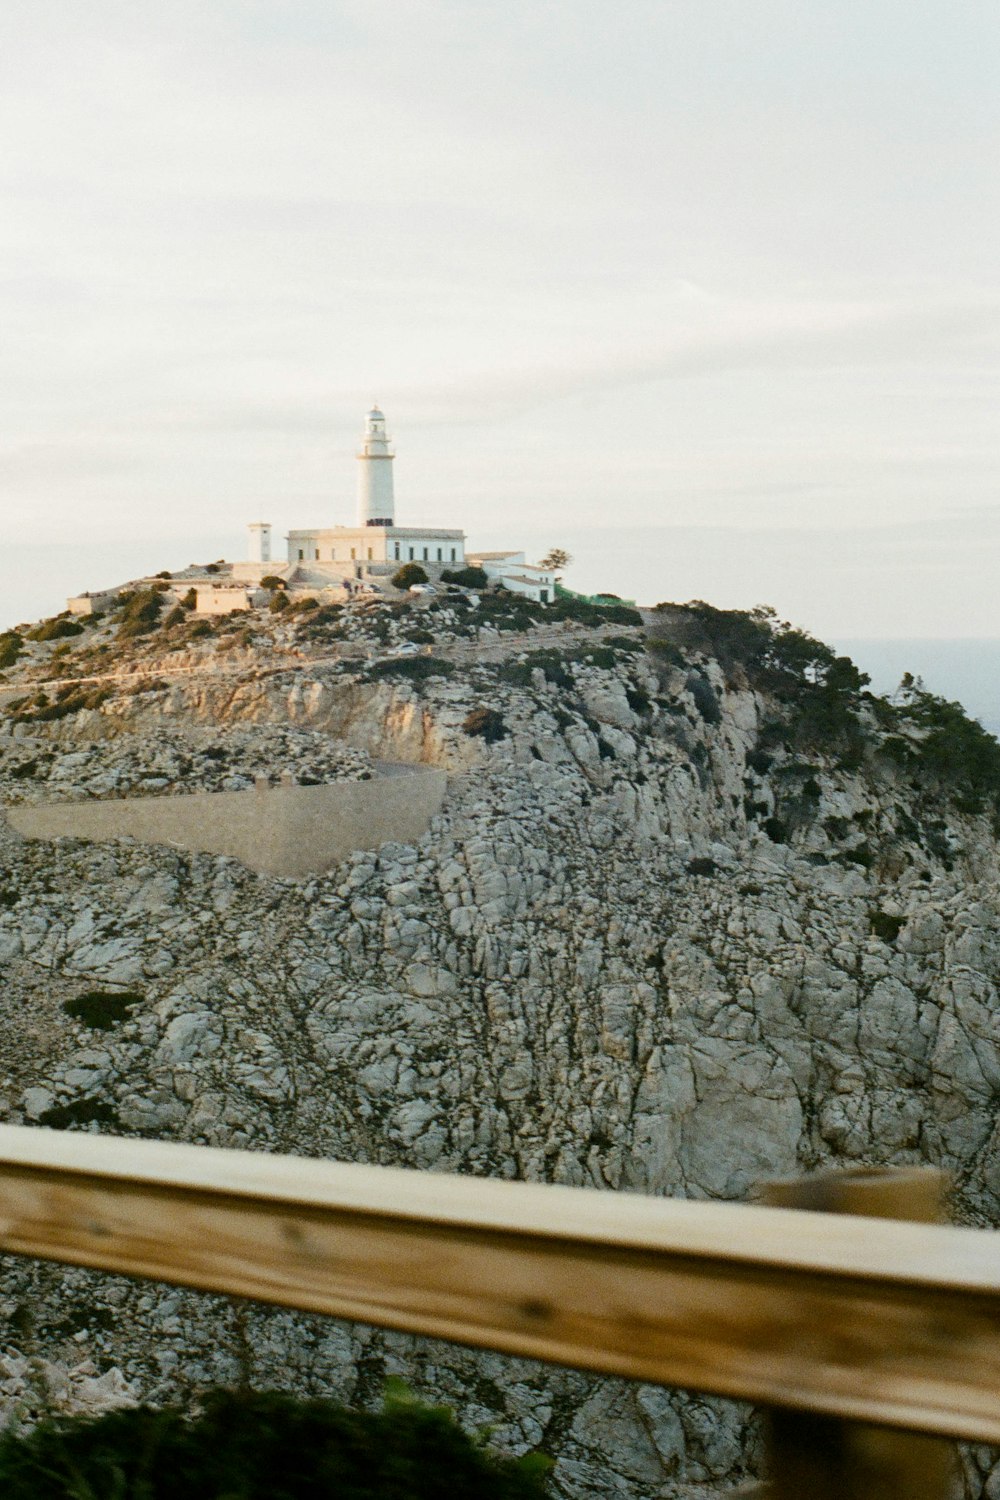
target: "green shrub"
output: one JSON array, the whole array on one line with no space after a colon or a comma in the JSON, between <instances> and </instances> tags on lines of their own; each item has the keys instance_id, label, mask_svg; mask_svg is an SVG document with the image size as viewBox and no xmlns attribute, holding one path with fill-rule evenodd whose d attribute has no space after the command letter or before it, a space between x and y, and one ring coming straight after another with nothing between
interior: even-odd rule
<instances>
[{"instance_id":1,"label":"green shrub","mask_svg":"<svg viewBox=\"0 0 1000 1500\"><path fill-rule=\"evenodd\" d=\"M509 731L501 715L497 710L481 707L471 711L466 717L462 726L465 733L471 737L482 737L489 744L495 743L508 735Z\"/></svg>"},{"instance_id":2,"label":"green shrub","mask_svg":"<svg viewBox=\"0 0 1000 1500\"><path fill-rule=\"evenodd\" d=\"M190 612L196 608L197 600L197 591L192 585L182 597L180 601L181 607Z\"/></svg>"},{"instance_id":3,"label":"green shrub","mask_svg":"<svg viewBox=\"0 0 1000 1500\"><path fill-rule=\"evenodd\" d=\"M17 700L8 704L8 710L15 722L34 723L58 721L84 709L96 709L114 694L110 687L71 683L65 684L57 690L55 702L41 689L30 697Z\"/></svg>"},{"instance_id":4,"label":"green shrub","mask_svg":"<svg viewBox=\"0 0 1000 1500\"><path fill-rule=\"evenodd\" d=\"M489 577L481 567L468 566L458 570L443 570L440 576L443 583L448 583L472 590L485 590L489 584Z\"/></svg>"},{"instance_id":5,"label":"green shrub","mask_svg":"<svg viewBox=\"0 0 1000 1500\"><path fill-rule=\"evenodd\" d=\"M19 634L13 630L0 634L0 671L13 665L24 650L24 644Z\"/></svg>"},{"instance_id":6,"label":"green shrub","mask_svg":"<svg viewBox=\"0 0 1000 1500\"><path fill-rule=\"evenodd\" d=\"M905 922L904 918L877 909L870 914L870 926L874 935L887 943L894 942Z\"/></svg>"},{"instance_id":7,"label":"green shrub","mask_svg":"<svg viewBox=\"0 0 1000 1500\"><path fill-rule=\"evenodd\" d=\"M288 594L281 590L275 590L272 594L269 606L271 612L278 613L289 609L290 605Z\"/></svg>"},{"instance_id":8,"label":"green shrub","mask_svg":"<svg viewBox=\"0 0 1000 1500\"><path fill-rule=\"evenodd\" d=\"M681 651L674 643L664 639L656 638L650 638L647 642L647 649L657 662L673 667L682 668L687 665L686 659Z\"/></svg>"},{"instance_id":9,"label":"green shrub","mask_svg":"<svg viewBox=\"0 0 1000 1500\"><path fill-rule=\"evenodd\" d=\"M718 697L710 681L699 672L693 672L688 676L685 686L703 720L710 725L719 725L722 716Z\"/></svg>"},{"instance_id":10,"label":"green shrub","mask_svg":"<svg viewBox=\"0 0 1000 1500\"><path fill-rule=\"evenodd\" d=\"M181 604L177 604L167 613L162 623L164 628L171 628L175 626L186 622L187 618L187 612Z\"/></svg>"},{"instance_id":11,"label":"green shrub","mask_svg":"<svg viewBox=\"0 0 1000 1500\"><path fill-rule=\"evenodd\" d=\"M34 629L28 632L27 639L38 642L44 642L81 635L85 629L79 622L65 615L59 615L44 621Z\"/></svg>"},{"instance_id":12,"label":"green shrub","mask_svg":"<svg viewBox=\"0 0 1000 1500\"><path fill-rule=\"evenodd\" d=\"M62 1009L69 1016L94 1029L107 1031L124 1021L132 1009L142 1002L143 997L136 993L88 991L63 1003Z\"/></svg>"},{"instance_id":13,"label":"green shrub","mask_svg":"<svg viewBox=\"0 0 1000 1500\"><path fill-rule=\"evenodd\" d=\"M201 1397L199 1414L192 1417L175 1408L118 1410L96 1418L65 1418L46 1421L25 1435L8 1432L0 1438L0 1491L6 1500L233 1500L440 1500L450 1496L471 1500L543 1500L550 1461L538 1453L516 1460L491 1453L483 1440L465 1435L448 1410L390 1396L379 1413L352 1411L330 1400L299 1398L279 1392L214 1392Z\"/></svg>"},{"instance_id":14,"label":"green shrub","mask_svg":"<svg viewBox=\"0 0 1000 1500\"><path fill-rule=\"evenodd\" d=\"M265 590L270 591L287 587L286 582L276 575L267 575L260 580L260 587Z\"/></svg>"},{"instance_id":15,"label":"green shrub","mask_svg":"<svg viewBox=\"0 0 1000 1500\"><path fill-rule=\"evenodd\" d=\"M39 1124L49 1128L62 1130L77 1125L87 1125L94 1123L115 1127L120 1124L117 1112L107 1101L90 1096L71 1100L64 1104L54 1105L40 1114ZM3 1469L0 1461L0 1493L7 1499L9 1492L3 1487ZM55 1491L56 1494L65 1493L69 1499L75 1500L72 1491Z\"/></svg>"},{"instance_id":16,"label":"green shrub","mask_svg":"<svg viewBox=\"0 0 1000 1500\"><path fill-rule=\"evenodd\" d=\"M417 657L394 658L374 663L368 669L371 678L391 678L395 677L419 681L435 676L451 675L455 670L454 664L444 660L421 656Z\"/></svg>"},{"instance_id":17,"label":"green shrub","mask_svg":"<svg viewBox=\"0 0 1000 1500\"><path fill-rule=\"evenodd\" d=\"M419 564L412 562L404 565L396 571L391 580L393 586L398 589L405 590L415 585L428 583L428 574Z\"/></svg>"},{"instance_id":18,"label":"green shrub","mask_svg":"<svg viewBox=\"0 0 1000 1500\"><path fill-rule=\"evenodd\" d=\"M156 628L164 603L161 590L154 587L134 592L121 609L118 630L119 637L128 638L136 637L149 633Z\"/></svg>"}]
</instances>

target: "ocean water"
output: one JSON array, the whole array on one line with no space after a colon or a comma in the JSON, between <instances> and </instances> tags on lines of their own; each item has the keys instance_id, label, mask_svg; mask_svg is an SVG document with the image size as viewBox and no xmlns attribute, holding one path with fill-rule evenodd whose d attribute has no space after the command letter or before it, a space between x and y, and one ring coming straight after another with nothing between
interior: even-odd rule
<instances>
[{"instance_id":1,"label":"ocean water","mask_svg":"<svg viewBox=\"0 0 1000 1500\"><path fill-rule=\"evenodd\" d=\"M959 703L989 731L1000 738L1000 639L979 638L961 639L905 639L839 638L830 643L841 653L850 656L872 679L872 691L891 692L907 671L921 678L929 691Z\"/></svg>"}]
</instances>

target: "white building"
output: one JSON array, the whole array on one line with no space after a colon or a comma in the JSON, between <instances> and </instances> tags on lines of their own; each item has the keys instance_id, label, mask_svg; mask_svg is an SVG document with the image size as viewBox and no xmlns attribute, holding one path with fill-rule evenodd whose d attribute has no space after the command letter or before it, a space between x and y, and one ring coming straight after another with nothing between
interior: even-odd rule
<instances>
[{"instance_id":1,"label":"white building","mask_svg":"<svg viewBox=\"0 0 1000 1500\"><path fill-rule=\"evenodd\" d=\"M287 559L283 564L273 560L270 524L259 521L250 525L250 561L233 565L234 580L255 583L270 572L312 590L392 577L401 565L417 562L436 578L442 570L461 570L469 564L481 566L489 578L513 592L547 605L555 599L555 577L552 570L527 564L523 550L466 554L464 533L457 529L400 526L396 524L393 473L394 460L384 414L376 405L368 412L359 452L356 525L291 529L286 537Z\"/></svg>"},{"instance_id":2,"label":"white building","mask_svg":"<svg viewBox=\"0 0 1000 1500\"><path fill-rule=\"evenodd\" d=\"M468 565L482 568L489 579L500 583L511 592L523 595L543 604L548 604L555 599L555 575L552 569L526 563L524 551L495 551L468 554Z\"/></svg>"},{"instance_id":3,"label":"white building","mask_svg":"<svg viewBox=\"0 0 1000 1500\"><path fill-rule=\"evenodd\" d=\"M393 472L394 455L390 450L384 415L376 405L368 412L358 458L357 525L291 529L287 536L287 567L272 566L271 525L259 522L250 526L250 564L236 564L239 576L260 576L268 570L286 574L299 568L309 585L336 584L344 580L391 576L401 565L413 561L432 570L465 567L465 534L459 529L397 526L395 519Z\"/></svg>"}]
</instances>

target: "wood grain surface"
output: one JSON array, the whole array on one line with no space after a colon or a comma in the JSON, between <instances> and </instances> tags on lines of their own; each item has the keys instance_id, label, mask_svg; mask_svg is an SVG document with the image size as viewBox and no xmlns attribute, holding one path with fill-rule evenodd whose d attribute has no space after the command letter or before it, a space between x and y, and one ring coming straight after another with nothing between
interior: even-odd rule
<instances>
[{"instance_id":1,"label":"wood grain surface","mask_svg":"<svg viewBox=\"0 0 1000 1500\"><path fill-rule=\"evenodd\" d=\"M0 1249L247 1297L573 1366L777 1405L1000 1443L1000 1238L991 1232L779 1208L660 1199L6 1126L0 1128Z\"/></svg>"}]
</instances>

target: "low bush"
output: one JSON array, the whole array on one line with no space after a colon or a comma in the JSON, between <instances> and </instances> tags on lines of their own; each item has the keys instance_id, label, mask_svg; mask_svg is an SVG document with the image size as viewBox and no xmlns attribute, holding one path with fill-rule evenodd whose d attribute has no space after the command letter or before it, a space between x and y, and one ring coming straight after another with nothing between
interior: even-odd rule
<instances>
[{"instance_id":1,"label":"low bush","mask_svg":"<svg viewBox=\"0 0 1000 1500\"><path fill-rule=\"evenodd\" d=\"M443 570L440 576L443 583L457 585L464 588L474 590L485 590L489 584L489 577L481 567L468 566L458 570Z\"/></svg>"},{"instance_id":2,"label":"low bush","mask_svg":"<svg viewBox=\"0 0 1000 1500\"><path fill-rule=\"evenodd\" d=\"M481 707L471 711L466 717L462 726L465 733L471 737L482 737L489 744L495 743L508 735L509 731L501 715L497 710Z\"/></svg>"},{"instance_id":3,"label":"low bush","mask_svg":"<svg viewBox=\"0 0 1000 1500\"><path fill-rule=\"evenodd\" d=\"M164 603L161 590L153 587L132 593L120 612L118 631L119 637L132 638L147 634L154 630L157 626Z\"/></svg>"},{"instance_id":4,"label":"low bush","mask_svg":"<svg viewBox=\"0 0 1000 1500\"><path fill-rule=\"evenodd\" d=\"M42 1126L61 1130L77 1125L88 1125L93 1123L115 1127L120 1123L117 1112L111 1103L91 1096L71 1100L64 1104L54 1105L40 1114L38 1122ZM0 1492L7 1500L10 1493L3 1485L4 1473L0 1462ZM67 1500L75 1500L74 1491L53 1491L54 1494L64 1494Z\"/></svg>"},{"instance_id":5,"label":"low bush","mask_svg":"<svg viewBox=\"0 0 1000 1500\"><path fill-rule=\"evenodd\" d=\"M6 669L15 663L24 650L24 644L19 634L13 630L0 634L0 670Z\"/></svg>"},{"instance_id":6,"label":"low bush","mask_svg":"<svg viewBox=\"0 0 1000 1500\"><path fill-rule=\"evenodd\" d=\"M428 583L428 574L419 564L411 562L403 565L392 577L391 582L395 588L403 590L409 589L413 585Z\"/></svg>"},{"instance_id":7,"label":"low bush","mask_svg":"<svg viewBox=\"0 0 1000 1500\"><path fill-rule=\"evenodd\" d=\"M271 591L287 587L286 582L276 575L267 575L260 580L260 587L265 590Z\"/></svg>"},{"instance_id":8,"label":"low bush","mask_svg":"<svg viewBox=\"0 0 1000 1500\"><path fill-rule=\"evenodd\" d=\"M905 918L877 909L870 914L870 924L873 934L881 940L887 943L894 942L900 931L905 924Z\"/></svg>"},{"instance_id":9,"label":"low bush","mask_svg":"<svg viewBox=\"0 0 1000 1500\"><path fill-rule=\"evenodd\" d=\"M142 1001L143 997L136 993L88 991L63 1003L62 1009L69 1016L94 1029L108 1031L128 1018L129 1012Z\"/></svg>"},{"instance_id":10,"label":"low bush","mask_svg":"<svg viewBox=\"0 0 1000 1500\"><path fill-rule=\"evenodd\" d=\"M114 694L112 688L83 684L66 684L57 690L54 702L42 689L29 697L17 700L7 705L14 722L29 723L55 722L85 709L96 709Z\"/></svg>"},{"instance_id":11,"label":"low bush","mask_svg":"<svg viewBox=\"0 0 1000 1500\"><path fill-rule=\"evenodd\" d=\"M37 642L46 642L76 636L83 634L84 627L77 621L65 615L59 615L42 622L27 634L28 639Z\"/></svg>"},{"instance_id":12,"label":"low bush","mask_svg":"<svg viewBox=\"0 0 1000 1500\"><path fill-rule=\"evenodd\" d=\"M290 606L290 602L287 593L281 590L277 590L272 593L270 601L269 608L271 612L278 613L288 610Z\"/></svg>"},{"instance_id":13,"label":"low bush","mask_svg":"<svg viewBox=\"0 0 1000 1500\"><path fill-rule=\"evenodd\" d=\"M419 681L435 676L451 675L455 670L454 663L430 657L417 657L394 658L374 663L367 669L371 678L401 678L415 681Z\"/></svg>"},{"instance_id":14,"label":"low bush","mask_svg":"<svg viewBox=\"0 0 1000 1500\"><path fill-rule=\"evenodd\" d=\"M184 1500L398 1500L442 1500L449 1496L491 1500L544 1500L551 1461L537 1453L514 1460L492 1452L483 1440L466 1435L448 1410L389 1395L381 1412L354 1411L330 1400L298 1398L284 1393L213 1391L202 1397L195 1417L173 1407L118 1410L96 1418L65 1418L46 1421L25 1435L9 1432L0 1437L0 1491L6 1500Z\"/></svg>"}]
</instances>

